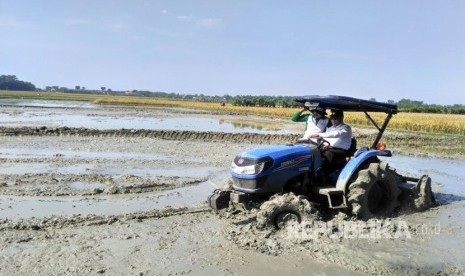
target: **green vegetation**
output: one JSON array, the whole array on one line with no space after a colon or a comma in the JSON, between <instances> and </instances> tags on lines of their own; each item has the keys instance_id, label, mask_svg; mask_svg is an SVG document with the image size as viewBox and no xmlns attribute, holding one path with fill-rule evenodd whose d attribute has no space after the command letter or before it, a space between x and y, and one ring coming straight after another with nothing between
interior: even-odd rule
<instances>
[{"instance_id":1,"label":"green vegetation","mask_svg":"<svg viewBox=\"0 0 465 276\"><path fill-rule=\"evenodd\" d=\"M406 99L403 99L396 103L395 103L402 112L421 113L426 113L449 114L465 114L465 105L458 104L446 106L431 104L425 104L421 101L414 101Z\"/></svg>"}]
</instances>

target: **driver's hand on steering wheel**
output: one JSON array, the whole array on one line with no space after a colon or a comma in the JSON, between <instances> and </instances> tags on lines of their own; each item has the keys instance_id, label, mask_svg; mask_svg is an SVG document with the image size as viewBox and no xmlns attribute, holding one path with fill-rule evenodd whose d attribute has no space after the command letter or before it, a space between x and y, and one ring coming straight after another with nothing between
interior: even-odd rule
<instances>
[{"instance_id":1,"label":"driver's hand on steering wheel","mask_svg":"<svg viewBox=\"0 0 465 276\"><path fill-rule=\"evenodd\" d=\"M313 134L311 134L307 136L308 139L313 138L319 138L319 134L317 133Z\"/></svg>"}]
</instances>

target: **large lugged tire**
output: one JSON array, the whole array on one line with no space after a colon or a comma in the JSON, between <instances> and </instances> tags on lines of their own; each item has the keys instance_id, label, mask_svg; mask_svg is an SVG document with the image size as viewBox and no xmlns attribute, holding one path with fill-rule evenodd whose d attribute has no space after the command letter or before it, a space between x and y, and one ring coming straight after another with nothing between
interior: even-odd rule
<instances>
[{"instance_id":1,"label":"large lugged tire","mask_svg":"<svg viewBox=\"0 0 465 276\"><path fill-rule=\"evenodd\" d=\"M384 162L372 163L365 169L360 170L349 187L348 201L352 214L363 220L367 220L376 217L388 217L392 215L400 203L398 199L400 192L401 192L398 186L400 179L393 169L392 169Z\"/></svg>"},{"instance_id":2,"label":"large lugged tire","mask_svg":"<svg viewBox=\"0 0 465 276\"><path fill-rule=\"evenodd\" d=\"M266 227L278 229L284 228L288 223L293 222L297 223L306 222L310 222L320 218L320 215L313 205L306 199L302 196L297 196L292 193L288 193L281 195L274 195L269 200L262 204L257 214L257 227L262 229Z\"/></svg>"}]
</instances>

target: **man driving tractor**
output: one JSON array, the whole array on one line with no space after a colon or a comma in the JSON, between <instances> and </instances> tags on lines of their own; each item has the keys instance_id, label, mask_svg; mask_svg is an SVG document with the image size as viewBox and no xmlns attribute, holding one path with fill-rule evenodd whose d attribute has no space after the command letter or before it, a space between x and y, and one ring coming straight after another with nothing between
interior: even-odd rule
<instances>
[{"instance_id":1,"label":"man driving tractor","mask_svg":"<svg viewBox=\"0 0 465 276\"><path fill-rule=\"evenodd\" d=\"M327 128L326 132L311 134L305 138L323 138L329 142L330 146L324 145L321 149L323 158L321 168L323 174L330 172L330 170L336 168L339 161L345 159L351 146L352 140L352 131L350 126L344 123L344 115L342 110L332 110L330 117L331 122L332 126Z\"/></svg>"}]
</instances>

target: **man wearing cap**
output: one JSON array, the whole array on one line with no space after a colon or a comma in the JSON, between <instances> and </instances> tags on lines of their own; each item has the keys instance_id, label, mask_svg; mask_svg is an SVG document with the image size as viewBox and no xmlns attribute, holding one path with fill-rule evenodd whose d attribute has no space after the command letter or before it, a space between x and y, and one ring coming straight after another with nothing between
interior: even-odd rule
<instances>
[{"instance_id":1,"label":"man wearing cap","mask_svg":"<svg viewBox=\"0 0 465 276\"><path fill-rule=\"evenodd\" d=\"M337 164L340 159L345 159L347 155L347 152L350 148L352 140L352 131L350 126L346 125L343 121L344 115L342 110L332 110L330 117L332 125L331 127L327 128L326 132L322 133L311 134L308 138L323 138L328 141L331 145L322 148L322 167L323 172L328 173L333 169L336 168Z\"/></svg>"},{"instance_id":2,"label":"man wearing cap","mask_svg":"<svg viewBox=\"0 0 465 276\"><path fill-rule=\"evenodd\" d=\"M325 108L318 106L313 109L309 110L310 104L309 102L306 102L302 110L298 111L291 116L291 121L296 122L306 122L306 127L305 132L302 139L308 139L310 135L317 133L324 132L327 127L331 126L331 121L324 115L327 115ZM302 113L308 110L312 113Z\"/></svg>"}]
</instances>

